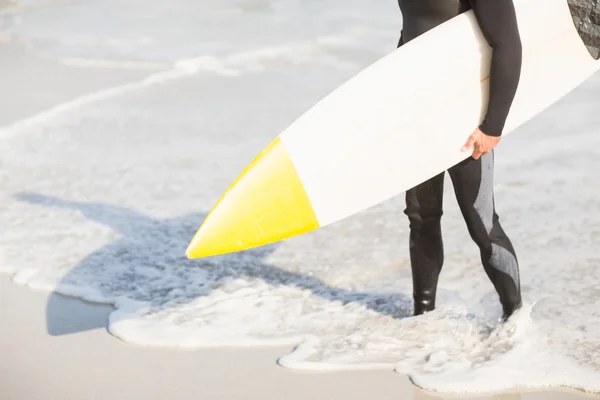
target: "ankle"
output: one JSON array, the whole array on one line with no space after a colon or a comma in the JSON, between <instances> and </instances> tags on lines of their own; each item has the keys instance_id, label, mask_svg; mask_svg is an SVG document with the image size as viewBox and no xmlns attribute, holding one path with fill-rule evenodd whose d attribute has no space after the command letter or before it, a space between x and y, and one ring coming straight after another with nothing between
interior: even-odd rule
<instances>
[{"instance_id":1,"label":"ankle","mask_svg":"<svg viewBox=\"0 0 600 400\"><path fill-rule=\"evenodd\" d=\"M435 300L433 299L415 299L414 302L414 316L421 315L434 310L435 308Z\"/></svg>"},{"instance_id":2,"label":"ankle","mask_svg":"<svg viewBox=\"0 0 600 400\"><path fill-rule=\"evenodd\" d=\"M520 300L509 305L503 305L503 311L502 322L504 322L510 318L514 313L516 311L522 307L522 301L519 299Z\"/></svg>"}]
</instances>

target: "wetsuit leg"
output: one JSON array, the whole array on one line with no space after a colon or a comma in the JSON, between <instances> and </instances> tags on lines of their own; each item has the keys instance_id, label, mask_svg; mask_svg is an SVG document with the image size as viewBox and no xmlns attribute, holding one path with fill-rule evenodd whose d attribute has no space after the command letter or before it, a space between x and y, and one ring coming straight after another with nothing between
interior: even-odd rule
<instances>
[{"instance_id":1,"label":"wetsuit leg","mask_svg":"<svg viewBox=\"0 0 600 400\"><path fill-rule=\"evenodd\" d=\"M471 237L478 246L485 271L498 293L503 308L505 320L521 305L521 299L519 269L518 261L513 246L501 226L495 208L493 189L494 157L493 151L482 156L477 160L470 157L449 169L449 174L452 180L459 207L467 225Z\"/></svg>"},{"instance_id":2,"label":"wetsuit leg","mask_svg":"<svg viewBox=\"0 0 600 400\"><path fill-rule=\"evenodd\" d=\"M414 315L419 315L434 309L438 279L444 260L443 244L441 232L441 225L444 179L445 171L406 192L406 208L404 212L409 217L410 227L409 248L412 272L414 308Z\"/></svg>"},{"instance_id":3,"label":"wetsuit leg","mask_svg":"<svg viewBox=\"0 0 600 400\"><path fill-rule=\"evenodd\" d=\"M414 316L434 309L438 279L444 259L441 231L444 173L441 173L406 192L406 208L404 212L408 216L410 224L410 239L409 247L411 263L413 284ZM459 11L459 4L457 0L399 0L399 5L403 18L403 27L398 44L398 47L457 15Z\"/></svg>"}]
</instances>

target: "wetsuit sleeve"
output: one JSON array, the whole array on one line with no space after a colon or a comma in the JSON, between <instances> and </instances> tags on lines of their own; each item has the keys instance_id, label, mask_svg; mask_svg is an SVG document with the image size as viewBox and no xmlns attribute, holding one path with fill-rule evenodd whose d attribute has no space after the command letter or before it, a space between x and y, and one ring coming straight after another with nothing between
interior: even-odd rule
<instances>
[{"instance_id":1,"label":"wetsuit sleeve","mask_svg":"<svg viewBox=\"0 0 600 400\"><path fill-rule=\"evenodd\" d=\"M484 36L487 41L492 48L492 54L489 81L489 98L488 107L483 121L479 127L482 132L491 136L501 136L508 115L517 90L520 78L522 61L522 47L513 0L468 0Z\"/></svg>"}]
</instances>

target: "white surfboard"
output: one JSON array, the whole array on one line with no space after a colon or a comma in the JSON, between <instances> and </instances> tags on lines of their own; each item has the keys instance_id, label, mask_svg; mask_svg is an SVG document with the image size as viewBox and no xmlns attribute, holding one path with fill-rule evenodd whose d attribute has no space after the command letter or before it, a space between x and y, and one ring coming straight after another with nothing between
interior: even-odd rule
<instances>
[{"instance_id":1,"label":"white surfboard","mask_svg":"<svg viewBox=\"0 0 600 400\"><path fill-rule=\"evenodd\" d=\"M356 75L324 98L289 126L248 166L220 199L191 241L186 254L193 258L229 253L268 244L333 223L393 197L462 161L472 153L459 151L468 137L483 119L487 104L491 49L482 35L472 10L454 18L409 42ZM505 136L564 96L600 69L600 62L593 57L597 47L591 22L593 0L575 1L584 6L570 8L566 0L514 0L523 47L523 62L520 82L504 131Z\"/></svg>"}]
</instances>

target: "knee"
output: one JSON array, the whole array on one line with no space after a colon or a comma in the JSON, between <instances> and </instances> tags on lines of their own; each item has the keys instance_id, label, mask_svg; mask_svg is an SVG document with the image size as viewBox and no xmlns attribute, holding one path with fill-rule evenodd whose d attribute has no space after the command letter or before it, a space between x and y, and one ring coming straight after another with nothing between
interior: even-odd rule
<instances>
[{"instance_id":1,"label":"knee","mask_svg":"<svg viewBox=\"0 0 600 400\"><path fill-rule=\"evenodd\" d=\"M465 220L469 234L471 238L480 249L483 253L490 254L492 249L491 227L486 226L486 225L477 212L474 211L465 215Z\"/></svg>"},{"instance_id":2,"label":"knee","mask_svg":"<svg viewBox=\"0 0 600 400\"><path fill-rule=\"evenodd\" d=\"M442 200L443 174L437 176L406 192L405 202L406 206L404 212L409 218L411 229L423 229L427 230L429 227L439 229L440 222L443 214Z\"/></svg>"},{"instance_id":3,"label":"knee","mask_svg":"<svg viewBox=\"0 0 600 400\"><path fill-rule=\"evenodd\" d=\"M435 211L424 210L415 205L408 204L404 211L407 216L409 220L411 230L416 230L425 231L433 229L439 229L443 212L441 210Z\"/></svg>"}]
</instances>

